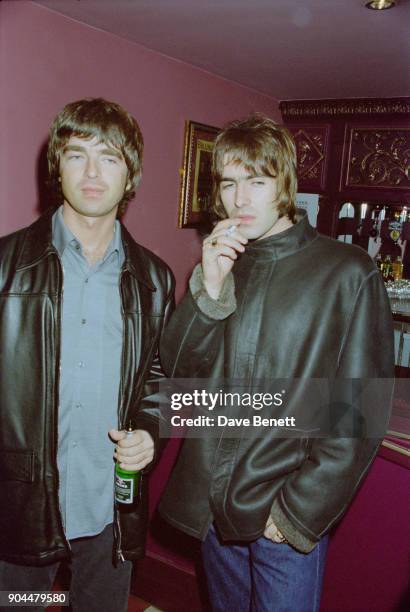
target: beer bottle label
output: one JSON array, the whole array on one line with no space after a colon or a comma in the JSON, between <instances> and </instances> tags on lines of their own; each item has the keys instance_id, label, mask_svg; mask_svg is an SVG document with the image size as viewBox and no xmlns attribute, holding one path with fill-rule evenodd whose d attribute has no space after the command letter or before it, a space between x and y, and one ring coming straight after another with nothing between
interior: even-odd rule
<instances>
[{"instance_id":1,"label":"beer bottle label","mask_svg":"<svg viewBox=\"0 0 410 612\"><path fill-rule=\"evenodd\" d=\"M402 223L398 220L393 220L389 222L389 227L388 225L389 232L391 239L395 242L397 242L400 237L402 229Z\"/></svg>"},{"instance_id":2,"label":"beer bottle label","mask_svg":"<svg viewBox=\"0 0 410 612\"><path fill-rule=\"evenodd\" d=\"M124 477L116 473L115 476L115 498L117 502L125 504L129 504L133 503L134 498L135 482L135 477Z\"/></svg>"}]
</instances>

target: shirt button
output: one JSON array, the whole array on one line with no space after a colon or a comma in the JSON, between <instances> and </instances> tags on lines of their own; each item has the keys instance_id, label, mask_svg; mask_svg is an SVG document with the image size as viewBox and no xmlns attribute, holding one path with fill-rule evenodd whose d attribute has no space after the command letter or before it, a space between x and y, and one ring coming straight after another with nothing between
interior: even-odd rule
<instances>
[{"instance_id":1,"label":"shirt button","mask_svg":"<svg viewBox=\"0 0 410 612\"><path fill-rule=\"evenodd\" d=\"M89 280L87 277L85 280L86 285L88 283L89 281Z\"/></svg>"},{"instance_id":2,"label":"shirt button","mask_svg":"<svg viewBox=\"0 0 410 612\"><path fill-rule=\"evenodd\" d=\"M81 368L83 368L85 365L83 361L79 361L81 362L78 362L78 366Z\"/></svg>"},{"instance_id":3,"label":"shirt button","mask_svg":"<svg viewBox=\"0 0 410 612\"><path fill-rule=\"evenodd\" d=\"M79 401L76 405L76 408L81 408L82 406L82 405Z\"/></svg>"},{"instance_id":4,"label":"shirt button","mask_svg":"<svg viewBox=\"0 0 410 612\"><path fill-rule=\"evenodd\" d=\"M83 325L86 324L86 319L82 319L81 322Z\"/></svg>"},{"instance_id":5,"label":"shirt button","mask_svg":"<svg viewBox=\"0 0 410 612\"><path fill-rule=\"evenodd\" d=\"M81 245L77 244L76 243L75 248L78 252L80 250L80 246Z\"/></svg>"},{"instance_id":6,"label":"shirt button","mask_svg":"<svg viewBox=\"0 0 410 612\"><path fill-rule=\"evenodd\" d=\"M72 445L72 447L75 447L73 448L77 447L77 442L73 442Z\"/></svg>"}]
</instances>

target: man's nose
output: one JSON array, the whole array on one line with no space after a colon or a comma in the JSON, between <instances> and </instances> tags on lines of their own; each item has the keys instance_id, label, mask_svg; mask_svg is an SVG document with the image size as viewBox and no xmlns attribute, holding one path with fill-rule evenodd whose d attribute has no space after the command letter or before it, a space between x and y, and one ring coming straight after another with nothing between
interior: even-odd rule
<instances>
[{"instance_id":1,"label":"man's nose","mask_svg":"<svg viewBox=\"0 0 410 612\"><path fill-rule=\"evenodd\" d=\"M90 156L87 160L86 169L85 167L87 177L90 178L96 178L99 174L99 164L97 160L91 157Z\"/></svg>"},{"instance_id":2,"label":"man's nose","mask_svg":"<svg viewBox=\"0 0 410 612\"><path fill-rule=\"evenodd\" d=\"M238 209L245 205L249 203L249 195L248 184L239 182L236 189L235 205Z\"/></svg>"}]
</instances>

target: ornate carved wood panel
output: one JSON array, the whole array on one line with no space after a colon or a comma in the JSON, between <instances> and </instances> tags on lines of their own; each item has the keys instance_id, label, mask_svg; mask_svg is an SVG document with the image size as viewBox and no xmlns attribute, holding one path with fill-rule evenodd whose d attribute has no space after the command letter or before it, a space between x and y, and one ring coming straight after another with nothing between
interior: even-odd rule
<instances>
[{"instance_id":1,"label":"ornate carved wood panel","mask_svg":"<svg viewBox=\"0 0 410 612\"><path fill-rule=\"evenodd\" d=\"M279 106L285 122L290 122L296 119L301 118L309 121L309 119L323 119L324 117L341 118L364 116L376 116L391 115L408 117L410 112L410 98L401 98L375 99L318 100L282 101Z\"/></svg>"},{"instance_id":2,"label":"ornate carved wood panel","mask_svg":"<svg viewBox=\"0 0 410 612\"><path fill-rule=\"evenodd\" d=\"M299 191L320 193L320 206L318 218L318 230L336 237L340 206L345 202L365 202L372 206L384 204L410 207L410 123L410 97L402 98L373 99L307 100L284 101L279 104L285 124L295 136L298 132ZM327 133L323 151L312 135Z\"/></svg>"},{"instance_id":3,"label":"ornate carved wood panel","mask_svg":"<svg viewBox=\"0 0 410 612\"><path fill-rule=\"evenodd\" d=\"M310 190L314 192L323 191L325 187L326 169L326 158L328 138L329 126L326 125L322 126L288 126L293 135L296 144L297 152L297 161L298 165L297 170L299 186L299 191Z\"/></svg>"},{"instance_id":4,"label":"ornate carved wood panel","mask_svg":"<svg viewBox=\"0 0 410 612\"><path fill-rule=\"evenodd\" d=\"M361 187L378 188L410 189L410 128L387 128L379 127L367 128L346 126L346 145L345 153L347 157L345 162L344 183L341 188Z\"/></svg>"}]
</instances>

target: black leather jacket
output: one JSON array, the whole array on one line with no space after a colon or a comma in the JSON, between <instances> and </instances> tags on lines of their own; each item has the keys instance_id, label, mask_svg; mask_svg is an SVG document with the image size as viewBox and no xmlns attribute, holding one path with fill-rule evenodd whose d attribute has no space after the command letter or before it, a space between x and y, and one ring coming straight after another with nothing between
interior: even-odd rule
<instances>
[{"instance_id":1,"label":"black leather jacket","mask_svg":"<svg viewBox=\"0 0 410 612\"><path fill-rule=\"evenodd\" d=\"M223 319L217 303L214 314L205 312L204 289L191 281L191 289L174 313L163 337L162 357L167 376L242 380L250 385L259 380L304 378L343 381L350 379L387 379L381 394L377 386L370 388L366 401L381 418L382 430L388 418L394 369L392 319L388 299L379 273L364 250L319 235L304 217L289 230L250 244L234 265L233 272L237 305L235 311ZM250 541L262 535L269 515L293 546L307 553L343 514L375 455L380 440L362 433L352 436L348 417L337 420L332 437L316 439L301 434L299 438L281 437L267 430L263 437L231 439L228 426L219 439L212 436L185 440L178 460L160 504L160 513L174 526L202 540L214 519L224 540ZM335 383L331 406L350 406L349 388ZM305 410L303 399L298 406Z\"/></svg>"},{"instance_id":2,"label":"black leather jacket","mask_svg":"<svg viewBox=\"0 0 410 612\"><path fill-rule=\"evenodd\" d=\"M58 254L51 241L51 217L53 211L49 211L29 227L0 239L0 497L0 558L14 563L42 565L64 559L71 553L63 529L58 496L58 473L56 459L58 439L59 372L61 328L62 270ZM159 258L135 242L123 226L122 235L125 257L120 283L124 329L123 351L117 428L122 429L131 416L136 427L150 431L156 444L156 460L158 453L157 409L142 398L150 394L150 384L162 376L158 355L158 343L164 324L172 311L174 282L171 272ZM123 514L116 509L114 522L117 559L134 559L143 556L148 513L147 504L147 481L143 473L140 503L135 511Z\"/></svg>"}]
</instances>

